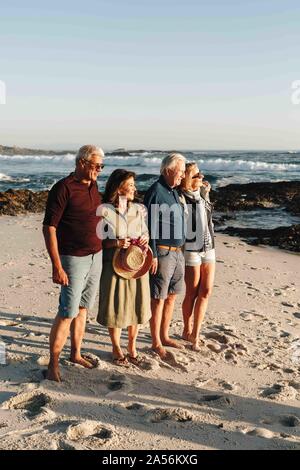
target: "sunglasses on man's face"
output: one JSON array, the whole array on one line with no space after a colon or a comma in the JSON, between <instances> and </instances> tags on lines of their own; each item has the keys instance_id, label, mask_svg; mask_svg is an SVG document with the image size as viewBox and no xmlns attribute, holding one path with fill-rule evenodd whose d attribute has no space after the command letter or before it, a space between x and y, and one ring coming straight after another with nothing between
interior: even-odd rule
<instances>
[{"instance_id":1,"label":"sunglasses on man's face","mask_svg":"<svg viewBox=\"0 0 300 470\"><path fill-rule=\"evenodd\" d=\"M92 163L87 160L84 161L88 164L89 164L89 166L93 169L97 169L95 170L100 171L104 169L105 165L103 164L96 164Z\"/></svg>"}]
</instances>

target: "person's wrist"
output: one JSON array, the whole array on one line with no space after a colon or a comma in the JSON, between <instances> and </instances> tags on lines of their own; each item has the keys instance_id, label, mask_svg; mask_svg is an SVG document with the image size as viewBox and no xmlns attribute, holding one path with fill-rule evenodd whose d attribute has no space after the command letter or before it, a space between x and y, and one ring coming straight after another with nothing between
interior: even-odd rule
<instances>
[{"instance_id":1,"label":"person's wrist","mask_svg":"<svg viewBox=\"0 0 300 470\"><path fill-rule=\"evenodd\" d=\"M53 271L58 271L62 270L62 265L60 264L53 264Z\"/></svg>"}]
</instances>

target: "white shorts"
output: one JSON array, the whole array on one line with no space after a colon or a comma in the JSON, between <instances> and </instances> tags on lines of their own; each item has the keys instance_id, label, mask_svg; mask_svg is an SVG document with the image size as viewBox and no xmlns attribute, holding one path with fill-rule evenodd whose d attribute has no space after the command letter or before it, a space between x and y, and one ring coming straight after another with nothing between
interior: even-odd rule
<instances>
[{"instance_id":1,"label":"white shorts","mask_svg":"<svg viewBox=\"0 0 300 470\"><path fill-rule=\"evenodd\" d=\"M212 249L206 252L185 251L184 253L185 261L185 265L188 266L198 266L205 263L215 263L216 259L215 253L215 249Z\"/></svg>"}]
</instances>

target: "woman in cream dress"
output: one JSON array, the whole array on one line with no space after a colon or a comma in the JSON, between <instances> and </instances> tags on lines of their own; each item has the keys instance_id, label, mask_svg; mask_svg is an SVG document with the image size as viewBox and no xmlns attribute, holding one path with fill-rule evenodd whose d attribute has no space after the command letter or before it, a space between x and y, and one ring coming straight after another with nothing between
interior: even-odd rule
<instances>
[{"instance_id":1,"label":"woman in cream dress","mask_svg":"<svg viewBox=\"0 0 300 470\"><path fill-rule=\"evenodd\" d=\"M100 284L99 308L97 321L108 328L112 344L112 352L114 364L127 366L129 361L137 365L139 360L136 348L136 342L139 326L148 322L151 316L150 301L149 276L148 272L139 278L124 279L115 272L113 264L114 254L118 248L127 249L133 241L139 244L143 249L147 248L149 239L147 226L145 222L146 210L141 204L133 203L136 191L135 182L135 174L126 170L118 169L113 172L107 182L103 199L104 204L101 209L103 248L103 266ZM122 328L128 328L128 337L127 356L123 352L120 343Z\"/></svg>"}]
</instances>

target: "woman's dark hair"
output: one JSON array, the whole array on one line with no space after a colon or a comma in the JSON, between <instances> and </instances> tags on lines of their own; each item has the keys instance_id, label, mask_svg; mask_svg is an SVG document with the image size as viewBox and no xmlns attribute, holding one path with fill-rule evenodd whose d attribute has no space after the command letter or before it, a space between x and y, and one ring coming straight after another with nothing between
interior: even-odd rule
<instances>
[{"instance_id":1,"label":"woman's dark hair","mask_svg":"<svg viewBox=\"0 0 300 470\"><path fill-rule=\"evenodd\" d=\"M134 172L128 171L124 169L117 169L112 172L106 184L105 189L103 196L103 203L109 203L115 206L118 206L118 200L119 198L118 191L129 178L134 178L135 180L136 175Z\"/></svg>"}]
</instances>

